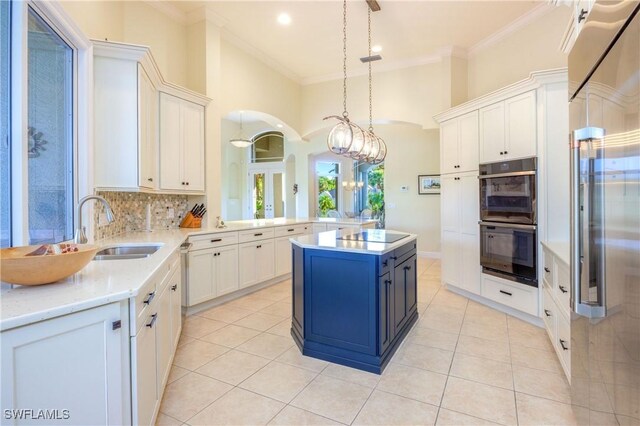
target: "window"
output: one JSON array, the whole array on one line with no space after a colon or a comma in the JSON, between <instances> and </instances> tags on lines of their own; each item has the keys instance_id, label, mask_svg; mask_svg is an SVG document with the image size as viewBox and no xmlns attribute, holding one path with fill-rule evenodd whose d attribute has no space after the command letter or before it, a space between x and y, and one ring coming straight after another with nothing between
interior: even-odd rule
<instances>
[{"instance_id":1,"label":"window","mask_svg":"<svg viewBox=\"0 0 640 426\"><path fill-rule=\"evenodd\" d=\"M10 9L11 3L6 1L1 1L0 4L0 247L6 247L11 246L11 188L10 135L10 60Z\"/></svg>"},{"instance_id":2,"label":"window","mask_svg":"<svg viewBox=\"0 0 640 426\"><path fill-rule=\"evenodd\" d=\"M339 210L338 190L340 182L340 163L326 162L317 162L316 167L317 181L316 185L317 193L317 209L319 217L326 217L329 210Z\"/></svg>"},{"instance_id":3,"label":"window","mask_svg":"<svg viewBox=\"0 0 640 426\"><path fill-rule=\"evenodd\" d=\"M361 212L365 209L371 209L373 217L380 218L384 218L384 163L378 165L362 164L357 166L354 173L357 177L358 181L364 182L363 189L358 192L356 199L356 212Z\"/></svg>"},{"instance_id":4,"label":"window","mask_svg":"<svg viewBox=\"0 0 640 426\"><path fill-rule=\"evenodd\" d=\"M251 163L280 162L284 161L284 137L282 133L278 132L268 132L257 135L253 139L253 143L251 147Z\"/></svg>"}]
</instances>

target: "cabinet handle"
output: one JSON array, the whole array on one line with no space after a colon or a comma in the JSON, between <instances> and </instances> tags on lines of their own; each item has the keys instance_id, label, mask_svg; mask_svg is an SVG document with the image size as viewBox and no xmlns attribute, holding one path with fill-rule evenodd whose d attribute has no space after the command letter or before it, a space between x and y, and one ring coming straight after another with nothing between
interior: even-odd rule
<instances>
[{"instance_id":1,"label":"cabinet handle","mask_svg":"<svg viewBox=\"0 0 640 426\"><path fill-rule=\"evenodd\" d=\"M566 341L562 339L559 339L560 344L563 350L565 350L565 351L569 349L567 346L565 346Z\"/></svg>"},{"instance_id":2,"label":"cabinet handle","mask_svg":"<svg viewBox=\"0 0 640 426\"><path fill-rule=\"evenodd\" d=\"M156 292L154 291L148 294L149 297L145 300L144 299L143 303L149 305L154 298Z\"/></svg>"},{"instance_id":3,"label":"cabinet handle","mask_svg":"<svg viewBox=\"0 0 640 426\"><path fill-rule=\"evenodd\" d=\"M259 245L255 247L258 248L258 249L262 247L263 246Z\"/></svg>"},{"instance_id":4,"label":"cabinet handle","mask_svg":"<svg viewBox=\"0 0 640 426\"><path fill-rule=\"evenodd\" d=\"M177 284L176 284L172 286L171 289L172 291L176 291L177 289Z\"/></svg>"},{"instance_id":5,"label":"cabinet handle","mask_svg":"<svg viewBox=\"0 0 640 426\"><path fill-rule=\"evenodd\" d=\"M550 273L550 269L548 267L544 267L544 271L547 273Z\"/></svg>"},{"instance_id":6,"label":"cabinet handle","mask_svg":"<svg viewBox=\"0 0 640 426\"><path fill-rule=\"evenodd\" d=\"M584 20L586 19L587 11L588 10L582 9L581 10L578 17L578 23L580 23Z\"/></svg>"},{"instance_id":7,"label":"cabinet handle","mask_svg":"<svg viewBox=\"0 0 640 426\"><path fill-rule=\"evenodd\" d=\"M153 178L148 178L149 183L150 182L153 182Z\"/></svg>"},{"instance_id":8,"label":"cabinet handle","mask_svg":"<svg viewBox=\"0 0 640 426\"><path fill-rule=\"evenodd\" d=\"M405 266L403 269L406 271L410 270L411 268L411 266Z\"/></svg>"},{"instance_id":9,"label":"cabinet handle","mask_svg":"<svg viewBox=\"0 0 640 426\"><path fill-rule=\"evenodd\" d=\"M392 281L390 280L385 280L385 284L387 285L391 285Z\"/></svg>"},{"instance_id":10,"label":"cabinet handle","mask_svg":"<svg viewBox=\"0 0 640 426\"><path fill-rule=\"evenodd\" d=\"M287 229L288 232L292 232L296 229Z\"/></svg>"},{"instance_id":11,"label":"cabinet handle","mask_svg":"<svg viewBox=\"0 0 640 426\"><path fill-rule=\"evenodd\" d=\"M216 239L213 239L209 241L212 243L219 242L223 240L220 238Z\"/></svg>"},{"instance_id":12,"label":"cabinet handle","mask_svg":"<svg viewBox=\"0 0 640 426\"><path fill-rule=\"evenodd\" d=\"M500 291L500 293L510 296L512 296L512 293L502 290L498 290Z\"/></svg>"},{"instance_id":13,"label":"cabinet handle","mask_svg":"<svg viewBox=\"0 0 640 426\"><path fill-rule=\"evenodd\" d=\"M258 237L256 236L261 236L264 234L262 233L255 233L254 236Z\"/></svg>"},{"instance_id":14,"label":"cabinet handle","mask_svg":"<svg viewBox=\"0 0 640 426\"><path fill-rule=\"evenodd\" d=\"M388 265L388 260L384 260L386 261L383 261L383 267L387 267Z\"/></svg>"},{"instance_id":15,"label":"cabinet handle","mask_svg":"<svg viewBox=\"0 0 640 426\"><path fill-rule=\"evenodd\" d=\"M564 286L559 286L560 291L563 293L563 294L568 292Z\"/></svg>"},{"instance_id":16,"label":"cabinet handle","mask_svg":"<svg viewBox=\"0 0 640 426\"><path fill-rule=\"evenodd\" d=\"M396 259L397 261L397 257L391 257L391 259L395 261Z\"/></svg>"},{"instance_id":17,"label":"cabinet handle","mask_svg":"<svg viewBox=\"0 0 640 426\"><path fill-rule=\"evenodd\" d=\"M116 330L121 328L121 320L117 320L117 321L112 322L112 330Z\"/></svg>"},{"instance_id":18,"label":"cabinet handle","mask_svg":"<svg viewBox=\"0 0 640 426\"><path fill-rule=\"evenodd\" d=\"M548 317L552 316L550 311L546 309L545 308L544 312L547 317Z\"/></svg>"},{"instance_id":19,"label":"cabinet handle","mask_svg":"<svg viewBox=\"0 0 640 426\"><path fill-rule=\"evenodd\" d=\"M150 328L154 328L153 327L157 319L157 313L156 313L151 316L152 319L151 320L146 326Z\"/></svg>"}]
</instances>

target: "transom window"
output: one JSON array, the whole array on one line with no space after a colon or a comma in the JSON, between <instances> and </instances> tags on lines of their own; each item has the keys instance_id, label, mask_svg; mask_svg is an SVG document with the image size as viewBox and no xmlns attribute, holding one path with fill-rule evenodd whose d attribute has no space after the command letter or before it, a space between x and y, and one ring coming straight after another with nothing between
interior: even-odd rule
<instances>
[{"instance_id":1,"label":"transom window","mask_svg":"<svg viewBox=\"0 0 640 426\"><path fill-rule=\"evenodd\" d=\"M251 163L280 162L284 161L284 137L282 133L278 132L268 132L257 135L253 139L253 143L251 147Z\"/></svg>"}]
</instances>

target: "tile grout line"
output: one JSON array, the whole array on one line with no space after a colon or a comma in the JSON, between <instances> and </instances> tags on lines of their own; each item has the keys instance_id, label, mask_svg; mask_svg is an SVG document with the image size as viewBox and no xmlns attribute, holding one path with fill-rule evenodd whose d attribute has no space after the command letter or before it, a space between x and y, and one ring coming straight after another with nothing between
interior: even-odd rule
<instances>
[{"instance_id":1,"label":"tile grout line","mask_svg":"<svg viewBox=\"0 0 640 426\"><path fill-rule=\"evenodd\" d=\"M515 411L516 419L516 424L519 425L520 423L518 412L517 396L516 391L515 379L515 375L513 365L513 360L511 348L511 338L509 320L509 315L506 316L507 326L507 338L508 342L509 356L511 368L512 379L513 389L513 395Z\"/></svg>"}]
</instances>

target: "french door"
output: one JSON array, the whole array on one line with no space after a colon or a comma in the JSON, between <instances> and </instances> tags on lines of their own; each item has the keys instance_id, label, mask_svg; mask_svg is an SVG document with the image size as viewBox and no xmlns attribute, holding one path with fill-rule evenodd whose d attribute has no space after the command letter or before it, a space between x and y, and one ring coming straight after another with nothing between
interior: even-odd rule
<instances>
[{"instance_id":1,"label":"french door","mask_svg":"<svg viewBox=\"0 0 640 426\"><path fill-rule=\"evenodd\" d=\"M285 217L285 174L283 169L264 169L256 169L249 172L249 202L248 211L250 218L259 219L269 219Z\"/></svg>"}]
</instances>

